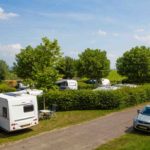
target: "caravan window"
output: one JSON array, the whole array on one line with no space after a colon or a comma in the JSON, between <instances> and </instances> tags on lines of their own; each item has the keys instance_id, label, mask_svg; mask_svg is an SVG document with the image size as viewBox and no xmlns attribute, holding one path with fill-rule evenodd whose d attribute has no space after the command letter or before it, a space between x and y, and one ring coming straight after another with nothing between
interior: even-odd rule
<instances>
[{"instance_id":1,"label":"caravan window","mask_svg":"<svg viewBox=\"0 0 150 150\"><path fill-rule=\"evenodd\" d=\"M3 117L6 118L7 118L7 108L5 107L3 107Z\"/></svg>"},{"instance_id":2,"label":"caravan window","mask_svg":"<svg viewBox=\"0 0 150 150\"><path fill-rule=\"evenodd\" d=\"M68 86L68 83L65 81L61 83L61 86Z\"/></svg>"},{"instance_id":3,"label":"caravan window","mask_svg":"<svg viewBox=\"0 0 150 150\"><path fill-rule=\"evenodd\" d=\"M32 105L27 105L25 106L24 107L24 112L30 112L34 110L34 106Z\"/></svg>"}]
</instances>

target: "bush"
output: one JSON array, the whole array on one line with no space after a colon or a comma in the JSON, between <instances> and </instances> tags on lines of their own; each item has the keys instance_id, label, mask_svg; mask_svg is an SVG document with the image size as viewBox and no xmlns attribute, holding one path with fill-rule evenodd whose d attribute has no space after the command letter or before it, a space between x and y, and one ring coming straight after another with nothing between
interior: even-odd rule
<instances>
[{"instance_id":1,"label":"bush","mask_svg":"<svg viewBox=\"0 0 150 150\"><path fill-rule=\"evenodd\" d=\"M84 82L78 81L78 89L81 90L90 89L94 89L95 87L95 85L93 84L88 84Z\"/></svg>"},{"instance_id":2,"label":"bush","mask_svg":"<svg viewBox=\"0 0 150 150\"><path fill-rule=\"evenodd\" d=\"M49 109L50 108L52 104L57 104L59 110L79 110L102 109L117 109L132 106L145 102L150 100L150 85L143 85L145 86L140 86L136 88L123 88L118 90L112 91L99 91L83 90L79 90L73 91L69 90L63 91L49 91L49 92L45 94L46 101L46 105ZM43 105L42 100L44 98L40 97L39 98L39 108L41 109Z\"/></svg>"},{"instance_id":3,"label":"bush","mask_svg":"<svg viewBox=\"0 0 150 150\"><path fill-rule=\"evenodd\" d=\"M16 90L16 89L11 87L8 85L4 83L0 84L0 93L11 92L17 91Z\"/></svg>"}]
</instances>

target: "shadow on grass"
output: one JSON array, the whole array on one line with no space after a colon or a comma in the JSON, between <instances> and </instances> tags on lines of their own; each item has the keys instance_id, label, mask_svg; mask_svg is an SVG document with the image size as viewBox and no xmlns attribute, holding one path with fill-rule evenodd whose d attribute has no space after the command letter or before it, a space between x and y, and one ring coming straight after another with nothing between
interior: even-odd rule
<instances>
[{"instance_id":1,"label":"shadow on grass","mask_svg":"<svg viewBox=\"0 0 150 150\"><path fill-rule=\"evenodd\" d=\"M127 127L127 130L126 128L125 133L132 134L142 135L146 136L150 136L150 130L148 133L147 131L134 129L133 126L129 126L131 127Z\"/></svg>"},{"instance_id":2,"label":"shadow on grass","mask_svg":"<svg viewBox=\"0 0 150 150\"><path fill-rule=\"evenodd\" d=\"M6 138L14 136L17 136L21 134L25 134L30 132L34 130L31 129L28 129L20 130L12 132L8 132L4 130L0 129L0 138Z\"/></svg>"}]
</instances>

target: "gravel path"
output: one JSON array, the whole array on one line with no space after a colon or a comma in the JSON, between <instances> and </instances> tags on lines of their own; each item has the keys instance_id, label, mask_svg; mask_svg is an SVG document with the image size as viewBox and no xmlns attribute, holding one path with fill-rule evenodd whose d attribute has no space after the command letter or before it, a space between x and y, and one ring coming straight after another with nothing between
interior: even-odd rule
<instances>
[{"instance_id":1,"label":"gravel path","mask_svg":"<svg viewBox=\"0 0 150 150\"><path fill-rule=\"evenodd\" d=\"M60 129L42 134L29 138L13 143L8 144L0 146L0 150L92 150L98 147L98 146L107 142L122 135L127 132L131 129L133 117L135 116L136 112L136 110L140 108L140 106L138 107L131 108L120 112L113 113L109 115L100 118L84 123L78 125L74 125L66 128Z\"/></svg>"}]
</instances>

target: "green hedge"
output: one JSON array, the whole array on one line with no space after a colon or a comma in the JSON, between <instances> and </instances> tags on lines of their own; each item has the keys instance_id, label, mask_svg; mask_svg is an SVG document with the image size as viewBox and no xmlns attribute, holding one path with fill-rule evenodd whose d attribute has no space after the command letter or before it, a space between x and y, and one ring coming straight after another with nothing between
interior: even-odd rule
<instances>
[{"instance_id":1,"label":"green hedge","mask_svg":"<svg viewBox=\"0 0 150 150\"><path fill-rule=\"evenodd\" d=\"M142 86L135 88L125 88L113 91L98 91L84 90L68 91L70 90L62 91L51 91L46 94L45 95L46 101L46 105L49 109L50 108L52 104L57 104L58 108L58 110L79 110L102 109L115 109L122 108L139 104L150 100L150 85L144 85L146 86ZM41 109L43 105L42 103L43 101L43 97L40 97L39 100L39 108Z\"/></svg>"},{"instance_id":2,"label":"green hedge","mask_svg":"<svg viewBox=\"0 0 150 150\"><path fill-rule=\"evenodd\" d=\"M87 89L85 90L90 89L94 89L95 87L95 85L93 84L88 84L84 82L80 81L78 81L78 88L79 90L83 90Z\"/></svg>"},{"instance_id":3,"label":"green hedge","mask_svg":"<svg viewBox=\"0 0 150 150\"><path fill-rule=\"evenodd\" d=\"M0 93L11 92L16 91L16 89L11 87L8 85L4 83L1 83L0 86Z\"/></svg>"}]
</instances>

